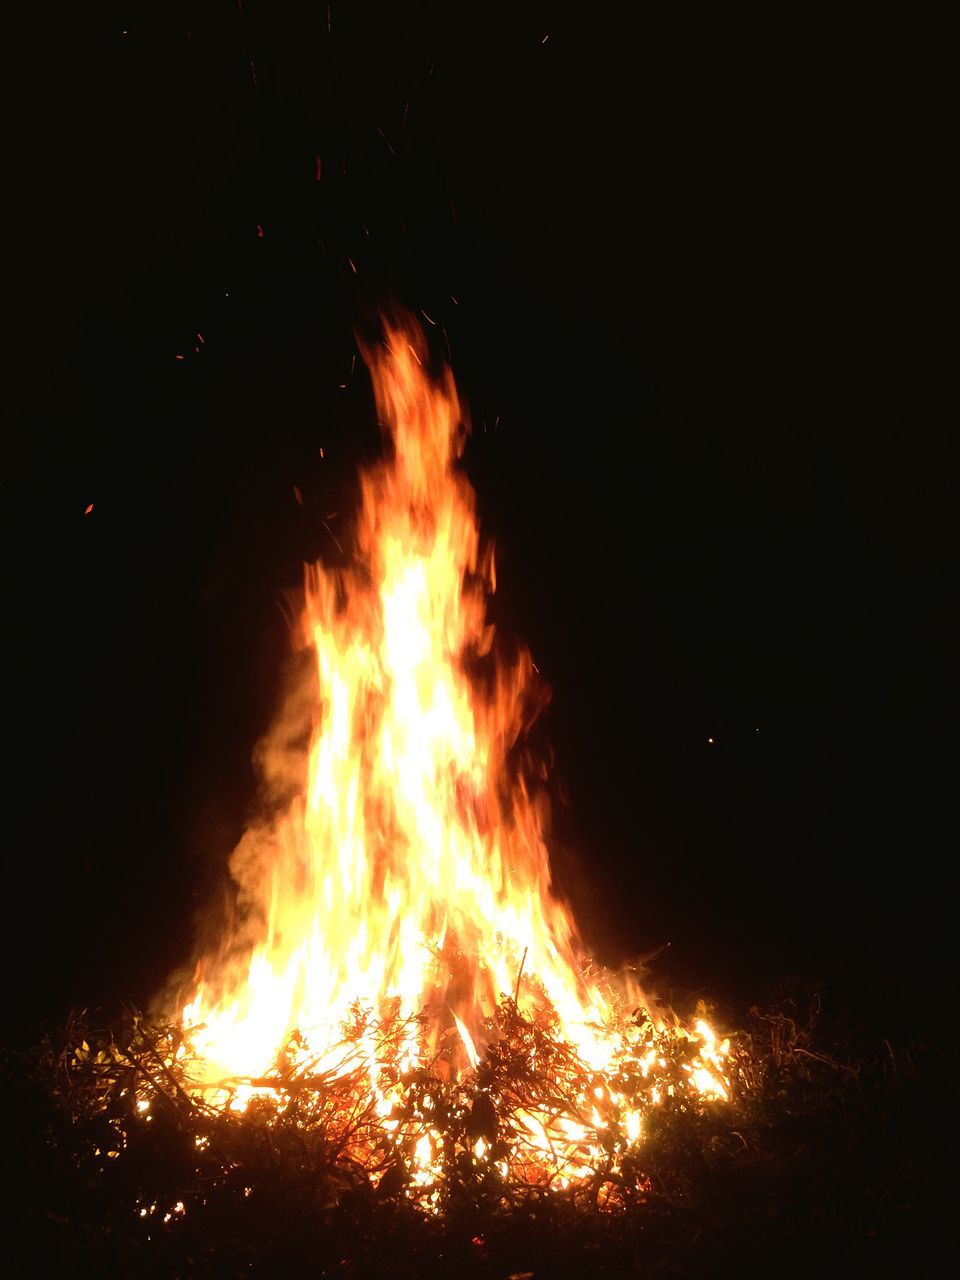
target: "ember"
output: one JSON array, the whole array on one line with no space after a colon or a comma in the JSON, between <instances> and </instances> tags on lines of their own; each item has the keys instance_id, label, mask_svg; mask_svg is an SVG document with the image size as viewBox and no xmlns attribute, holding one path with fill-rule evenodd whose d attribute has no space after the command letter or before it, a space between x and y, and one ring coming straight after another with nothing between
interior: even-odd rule
<instances>
[{"instance_id":1,"label":"ember","mask_svg":"<svg viewBox=\"0 0 960 1280\"><path fill-rule=\"evenodd\" d=\"M315 654L311 741L291 800L246 835L232 858L243 922L198 962L192 985L173 1012L179 1029L157 1063L177 1064L176 1090L221 1114L259 1108L304 1110L351 1167L431 1208L441 1199L440 1180L457 1166L502 1183L560 1187L629 1178L631 1150L643 1140L644 1116L668 1097L682 1109L728 1098L730 1048L702 1018L689 1028L651 1012L634 983L587 966L571 914L551 888L543 799L516 748L542 700L531 656L501 658L485 610L496 583L492 551L480 540L472 490L457 464L466 432L451 371L431 377L424 335L410 318L384 320L382 342L366 351L379 414L388 431L388 459L364 475L355 567L335 574L318 565L308 571L302 635ZM266 781L275 795L291 762L266 753Z\"/></svg>"}]
</instances>

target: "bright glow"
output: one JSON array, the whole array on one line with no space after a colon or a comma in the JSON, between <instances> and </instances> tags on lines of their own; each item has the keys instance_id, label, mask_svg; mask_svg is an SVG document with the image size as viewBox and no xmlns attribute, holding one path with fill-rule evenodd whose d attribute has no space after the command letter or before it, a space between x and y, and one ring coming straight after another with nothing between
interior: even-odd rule
<instances>
[{"instance_id":1,"label":"bright glow","mask_svg":"<svg viewBox=\"0 0 960 1280\"><path fill-rule=\"evenodd\" d=\"M442 1042L451 1044L451 1070L477 1069L485 1047L485 1023L504 996L515 997L523 1014L548 1006L557 1015L559 1032L593 1071L614 1075L639 1042L639 1030L621 1012L641 1003L640 992L603 974L587 978L571 913L551 888L542 788L518 763L518 745L542 694L529 653L507 658L497 651L486 605L496 586L492 551L480 542L473 492L458 465L466 431L450 370L431 378L424 338L410 321L390 321L382 344L366 353L379 413L388 433L388 460L364 473L355 555L347 569L310 568L301 633L313 656L312 675L294 695L261 754L268 793L286 797L267 820L249 830L232 858L243 922L197 965L195 981L179 1011L192 1036L197 1084L209 1092L231 1080L227 1105L240 1112L270 1086L255 1082L269 1072L293 1035L315 1072L364 1072L375 1111L390 1133L401 1084L382 1075L373 1031L345 1049L340 1029L357 1003L377 1018L408 1019L426 1012L426 1032L411 1022L403 1046L401 1070L411 1071ZM523 1119L528 1160L563 1170L560 1185L588 1176L598 1133L618 1119L631 1142L641 1134L640 1112L617 1105L608 1087L597 1086L578 1112L591 1122L531 1113ZM716 1036L703 1022L691 1033L673 1029L690 1045L689 1086L710 1097L726 1097ZM425 1131L412 1152L418 1182L425 1186L442 1146ZM298 756L295 745L309 728L309 750ZM641 1061L644 1078L654 1065L653 1050ZM481 1138L472 1146L478 1160L488 1148Z\"/></svg>"}]
</instances>

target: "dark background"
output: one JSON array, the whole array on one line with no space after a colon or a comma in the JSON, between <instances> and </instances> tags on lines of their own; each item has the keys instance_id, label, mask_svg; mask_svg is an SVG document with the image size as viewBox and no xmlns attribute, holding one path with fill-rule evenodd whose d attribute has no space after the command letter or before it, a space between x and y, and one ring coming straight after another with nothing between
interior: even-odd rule
<instances>
[{"instance_id":1,"label":"dark background","mask_svg":"<svg viewBox=\"0 0 960 1280\"><path fill-rule=\"evenodd\" d=\"M952 825L947 813L946 461L938 436L949 420L931 389L946 358L936 237L941 181L928 127L944 110L922 35L798 14L750 22L679 14L675 25L610 4L556 17L556 7L242 3L116 7L31 36L20 51L22 165L7 256L26 284L11 300L14 364L4 487L8 662L8 966L15 1014L32 1023L79 1001L145 1000L189 953L194 911L214 889L256 797L250 752L275 711L290 641L282 605L309 558L335 559L349 525L357 465L379 448L367 378L354 355L353 323L388 292L435 320L475 424L465 461L498 552L500 628L527 641L555 696L542 727L556 754L556 867L597 953L611 962L671 942L656 966L661 986L749 1002L789 973L823 978L856 1015L902 1032L945 990Z\"/></svg>"}]
</instances>

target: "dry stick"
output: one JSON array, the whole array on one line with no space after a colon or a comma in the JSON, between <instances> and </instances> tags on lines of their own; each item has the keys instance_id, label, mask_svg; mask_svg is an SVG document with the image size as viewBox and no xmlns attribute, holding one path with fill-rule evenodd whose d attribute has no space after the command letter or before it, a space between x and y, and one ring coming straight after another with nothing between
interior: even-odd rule
<instances>
[{"instance_id":1,"label":"dry stick","mask_svg":"<svg viewBox=\"0 0 960 1280\"><path fill-rule=\"evenodd\" d=\"M524 966L528 951L528 947L525 947L518 974L515 992L514 1003L519 1012L518 1004L520 984Z\"/></svg>"},{"instance_id":2,"label":"dry stick","mask_svg":"<svg viewBox=\"0 0 960 1280\"><path fill-rule=\"evenodd\" d=\"M163 1091L157 1084L151 1073L144 1064L144 1058L152 1056L156 1064L171 1086L174 1091L174 1095L185 1104L191 1113L195 1113L197 1109L193 1101L186 1092L171 1071L156 1048L155 1042L148 1040L148 1053L140 1058L134 1053L127 1049L127 1056L136 1066L139 1071L145 1076L159 1096L163 1096Z\"/></svg>"}]
</instances>

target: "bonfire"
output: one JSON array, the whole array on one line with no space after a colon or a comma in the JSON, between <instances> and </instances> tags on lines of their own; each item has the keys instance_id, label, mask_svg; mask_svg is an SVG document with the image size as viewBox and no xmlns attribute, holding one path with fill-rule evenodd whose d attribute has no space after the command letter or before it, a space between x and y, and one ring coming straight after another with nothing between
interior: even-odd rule
<instances>
[{"instance_id":1,"label":"bonfire","mask_svg":"<svg viewBox=\"0 0 960 1280\"><path fill-rule=\"evenodd\" d=\"M230 860L236 906L152 1024L136 1019L92 1048L85 1038L69 1064L101 1095L107 1144L119 1152L137 1129L175 1113L201 1159L228 1173L240 1132L294 1133L324 1177L331 1202L350 1188L402 1198L431 1215L468 1183L493 1198L560 1195L605 1207L644 1193L644 1130L657 1111L690 1112L726 1105L737 1080L736 1055L703 1015L685 1023L647 998L630 973L608 972L589 962L569 908L552 886L547 840L549 777L530 760L524 739L545 695L530 654L500 644L487 615L496 580L492 546L480 536L473 491L459 463L467 428L451 371L432 362L422 331L408 316L392 314L364 353L386 442L384 459L362 475L356 541L349 569L309 566L298 637L311 656L309 677L292 693L262 752L263 806ZM181 1202L161 1209L168 1216L186 1211Z\"/></svg>"}]
</instances>

